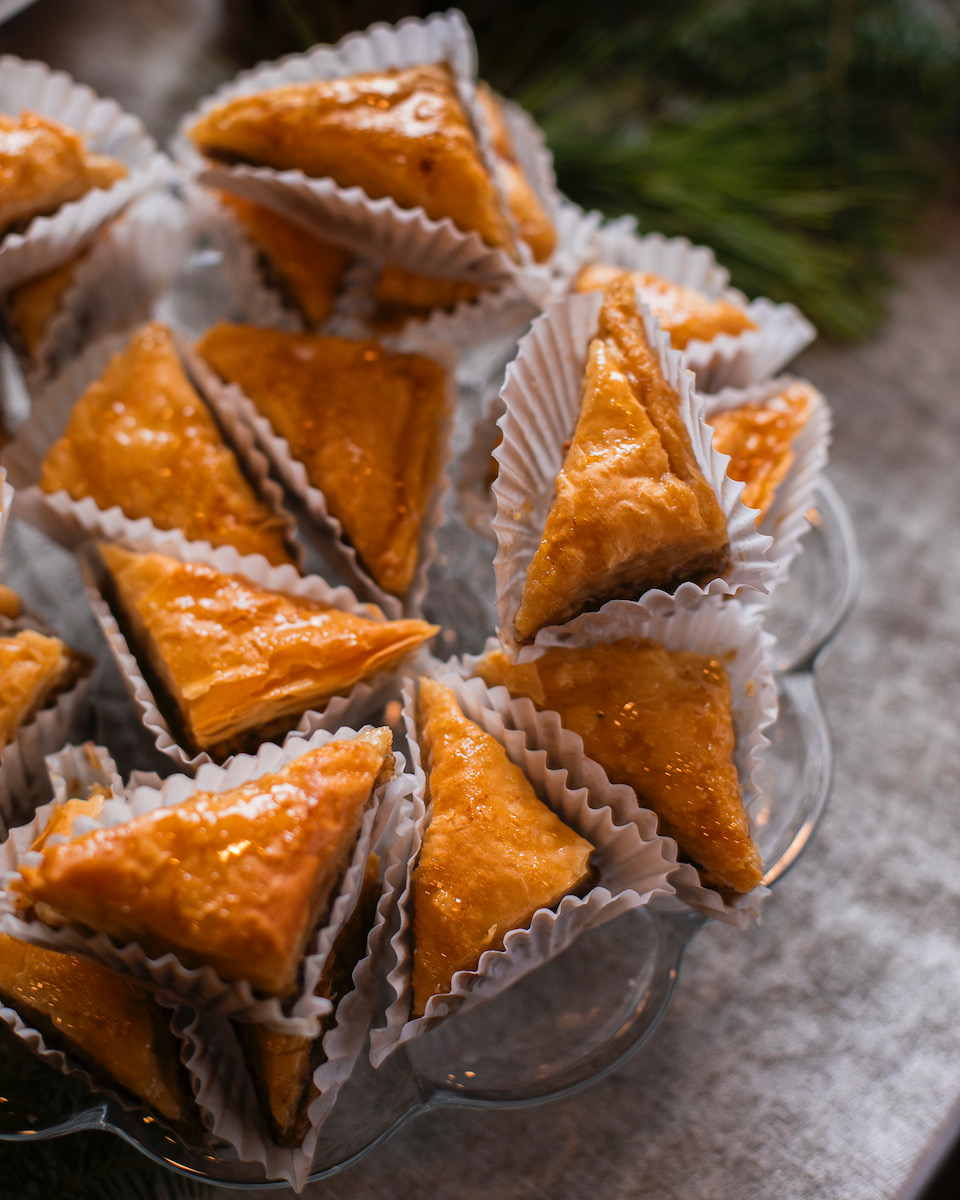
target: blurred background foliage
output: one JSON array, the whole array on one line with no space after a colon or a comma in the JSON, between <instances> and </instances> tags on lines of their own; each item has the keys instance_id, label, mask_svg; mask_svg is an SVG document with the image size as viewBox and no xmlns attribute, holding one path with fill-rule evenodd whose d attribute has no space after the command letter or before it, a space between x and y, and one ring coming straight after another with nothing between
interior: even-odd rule
<instances>
[{"instance_id":1,"label":"blurred background foliage","mask_svg":"<svg viewBox=\"0 0 960 1200\"><path fill-rule=\"evenodd\" d=\"M543 0L522 4L500 0L466 0L460 5L477 37L481 74L502 92L524 105L541 124L555 158L560 187L575 201L610 215L635 214L640 230L679 234L711 246L743 291L797 303L826 335L854 340L871 334L884 315L884 258L920 227L927 202L954 170L960 121L960 0L591 0ZM439 6L392 0L233 0L229 52L244 65L333 40L377 20L395 21Z\"/></svg>"}]
</instances>

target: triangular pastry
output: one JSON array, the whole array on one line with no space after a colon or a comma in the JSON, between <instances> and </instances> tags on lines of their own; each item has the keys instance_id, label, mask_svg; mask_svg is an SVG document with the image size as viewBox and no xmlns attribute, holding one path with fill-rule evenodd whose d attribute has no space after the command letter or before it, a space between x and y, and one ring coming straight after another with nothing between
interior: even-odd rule
<instances>
[{"instance_id":1,"label":"triangular pastry","mask_svg":"<svg viewBox=\"0 0 960 1200\"><path fill-rule=\"evenodd\" d=\"M798 381L761 403L750 403L716 413L707 420L715 429L713 448L731 458L727 471L729 478L746 483L741 498L746 507L759 509L764 516L772 504L777 490L789 471L794 459L793 443L809 419L813 406L813 388L808 384Z\"/></svg>"},{"instance_id":2,"label":"triangular pastry","mask_svg":"<svg viewBox=\"0 0 960 1200\"><path fill-rule=\"evenodd\" d=\"M129 174L126 166L112 157L88 151L80 135L51 119L25 110L19 119L0 113L0 236L14 227L24 226L36 216L51 214L66 203L80 198L93 188L108 188Z\"/></svg>"},{"instance_id":3,"label":"triangular pastry","mask_svg":"<svg viewBox=\"0 0 960 1200\"><path fill-rule=\"evenodd\" d=\"M0 1001L14 1009L26 1024L40 1031L51 1048L62 1048L83 1061L171 1121L182 1122L192 1106L180 1066L179 1045L169 1026L170 1013L160 1007L149 992L135 981L94 962L18 940L0 932Z\"/></svg>"},{"instance_id":4,"label":"triangular pastry","mask_svg":"<svg viewBox=\"0 0 960 1200\"><path fill-rule=\"evenodd\" d=\"M489 686L504 685L515 695L528 696L539 709L557 711L565 727L581 736L585 754L599 763L613 782L627 784L637 792L642 804L658 814L660 833L675 839L681 851L699 867L706 883L739 893L749 891L761 881L760 855L750 833L734 759L735 739L730 682L727 672L718 658L685 651L671 651L650 640L639 638L581 648L551 647L531 662L512 664L501 650L482 658L475 671Z\"/></svg>"},{"instance_id":5,"label":"triangular pastry","mask_svg":"<svg viewBox=\"0 0 960 1200\"><path fill-rule=\"evenodd\" d=\"M329 177L342 187L359 186L373 199L392 197L402 209L423 208L434 221L449 217L464 232L476 231L487 244L513 252L513 238L494 183L482 159L475 136L459 98L451 71L443 62L281 86L255 94L235 97L205 113L190 130L190 137L202 152L215 158L253 163L281 170L298 169L312 177Z\"/></svg>"},{"instance_id":6,"label":"triangular pastry","mask_svg":"<svg viewBox=\"0 0 960 1200\"><path fill-rule=\"evenodd\" d=\"M679 409L679 397L664 378L656 352L649 345L631 287L621 280L608 288L600 315L598 336L589 345L580 416L570 446L556 480L556 496L547 517L541 541L528 568L515 623L518 639L528 642L542 626L566 622L580 612L614 598L634 599L654 586L671 590L683 581L716 578L728 564L729 548L726 520L718 499L699 467Z\"/></svg>"},{"instance_id":7,"label":"triangular pastry","mask_svg":"<svg viewBox=\"0 0 960 1200\"><path fill-rule=\"evenodd\" d=\"M172 952L187 966L209 965L225 980L247 980L253 988L282 999L295 990L302 957L318 923L328 911L352 855L365 810L372 801L375 787L393 773L390 730L381 728L329 743L299 756L278 771L222 792L198 791L180 803L154 809L123 824L96 829L64 843L47 846L38 865L21 864L20 892L35 905L46 904L72 925L109 935L120 943L137 942L150 957Z\"/></svg>"},{"instance_id":8,"label":"triangular pastry","mask_svg":"<svg viewBox=\"0 0 960 1200\"><path fill-rule=\"evenodd\" d=\"M403 597L413 580L418 560L421 529L439 470L442 433L446 412L445 372L435 361L416 354L390 354L375 340L360 341L222 323L209 330L196 349L222 378L238 385L289 444L292 455L303 464L311 484L323 492L329 514L339 521L372 578L384 591Z\"/></svg>"},{"instance_id":9,"label":"triangular pastry","mask_svg":"<svg viewBox=\"0 0 960 1200\"><path fill-rule=\"evenodd\" d=\"M28 722L57 695L71 687L83 669L83 660L57 637L44 635L31 629L26 629L12 635L0 636L0 748L13 740L17 729Z\"/></svg>"},{"instance_id":10,"label":"triangular pastry","mask_svg":"<svg viewBox=\"0 0 960 1200\"><path fill-rule=\"evenodd\" d=\"M729 300L711 297L694 289L674 283L652 272L631 271L603 263L592 263L583 268L575 283L575 292L603 290L612 282L625 277L637 290L639 298L649 307L661 326L669 335L673 347L682 351L693 340L711 341L720 334L735 336L758 328L745 309Z\"/></svg>"},{"instance_id":11,"label":"triangular pastry","mask_svg":"<svg viewBox=\"0 0 960 1200\"><path fill-rule=\"evenodd\" d=\"M510 761L501 745L461 712L450 688L424 677L419 682L418 735L428 779L429 820L412 882L413 910L413 1014L420 1017L430 996L449 992L455 972L475 967L484 951L502 949L506 932L527 927L537 909L554 907L562 897L583 887L590 880L592 845L561 821L538 797L522 770Z\"/></svg>"},{"instance_id":12,"label":"triangular pastry","mask_svg":"<svg viewBox=\"0 0 960 1200\"><path fill-rule=\"evenodd\" d=\"M333 696L345 694L354 684L392 667L439 630L421 620L380 621L354 614L308 599L265 588L241 576L227 574L207 564L181 561L158 553L136 553L115 544L100 544L100 554L110 574L111 590L123 623L177 709L190 743L219 757L243 747L253 750L267 737L286 733L305 710L321 707Z\"/></svg>"},{"instance_id":13,"label":"triangular pastry","mask_svg":"<svg viewBox=\"0 0 960 1200\"><path fill-rule=\"evenodd\" d=\"M51 320L58 309L65 293L72 283L78 267L87 254L86 250L65 263L16 287L7 295L4 306L8 320L14 335L28 358L34 358L41 344Z\"/></svg>"},{"instance_id":14,"label":"triangular pastry","mask_svg":"<svg viewBox=\"0 0 960 1200\"><path fill-rule=\"evenodd\" d=\"M262 553L273 565L292 561L284 543L284 521L267 507L244 476L234 452L226 445L214 417L186 377L169 330L157 322L140 329L76 403L64 434L49 450L43 462L40 485L48 494L65 489L76 501L90 496L102 510L117 506L131 519L149 517L159 529L181 529L188 539L235 546L242 554Z\"/></svg>"},{"instance_id":15,"label":"triangular pastry","mask_svg":"<svg viewBox=\"0 0 960 1200\"><path fill-rule=\"evenodd\" d=\"M344 274L351 259L350 252L314 236L303 227L267 207L223 191L219 197L227 206L266 258L272 276L276 276L282 291L288 294L313 328L321 325L331 313L343 283Z\"/></svg>"}]
</instances>

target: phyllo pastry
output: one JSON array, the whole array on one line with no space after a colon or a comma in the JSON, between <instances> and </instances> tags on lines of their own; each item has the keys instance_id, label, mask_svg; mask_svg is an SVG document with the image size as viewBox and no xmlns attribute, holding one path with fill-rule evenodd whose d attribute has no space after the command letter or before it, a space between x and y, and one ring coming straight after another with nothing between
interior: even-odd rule
<instances>
[{"instance_id":1,"label":"phyllo pastry","mask_svg":"<svg viewBox=\"0 0 960 1200\"><path fill-rule=\"evenodd\" d=\"M5 304L6 316L14 335L28 358L34 358L52 318L60 306L61 299L73 281L77 268L86 255L86 251L57 267L16 287L8 294Z\"/></svg>"},{"instance_id":2,"label":"phyllo pastry","mask_svg":"<svg viewBox=\"0 0 960 1200\"><path fill-rule=\"evenodd\" d=\"M38 865L21 864L21 878L12 885L34 906L45 905L70 925L105 934L121 944L137 942L151 958L172 951L186 966L211 966L224 981L244 980L262 993L283 999L295 990L303 953L337 893L376 787L393 774L390 730L380 729L329 742L294 759L281 769L222 792L197 791L179 803L159 807L113 827L101 827L64 842L46 846Z\"/></svg>"},{"instance_id":3,"label":"phyllo pastry","mask_svg":"<svg viewBox=\"0 0 960 1200\"><path fill-rule=\"evenodd\" d=\"M424 318L435 310L451 311L458 304L475 300L484 288L473 282L427 276L410 271L393 264L384 264L374 287L374 296L378 306L374 324L381 329L399 328L409 317Z\"/></svg>"},{"instance_id":4,"label":"phyllo pastry","mask_svg":"<svg viewBox=\"0 0 960 1200\"><path fill-rule=\"evenodd\" d=\"M330 316L343 283L344 274L351 258L349 251L315 237L303 227L267 207L223 191L219 198L225 203L267 260L270 274L303 314L309 326L318 327Z\"/></svg>"},{"instance_id":5,"label":"phyllo pastry","mask_svg":"<svg viewBox=\"0 0 960 1200\"><path fill-rule=\"evenodd\" d=\"M289 444L292 456L303 464L311 484L323 493L329 515L338 521L375 582L386 592L402 597L408 591L417 567L421 530L439 471L446 406L446 378L443 369L433 360L414 354L390 354L375 340L360 341L219 323L197 345L198 352L224 380L237 384Z\"/></svg>"},{"instance_id":6,"label":"phyllo pastry","mask_svg":"<svg viewBox=\"0 0 960 1200\"><path fill-rule=\"evenodd\" d=\"M0 748L12 741L18 728L29 723L41 709L53 702L58 695L70 689L84 671L88 669L87 660L74 652L57 637L44 635L31 629L25 629L13 634L0 636Z\"/></svg>"},{"instance_id":7,"label":"phyllo pastry","mask_svg":"<svg viewBox=\"0 0 960 1200\"><path fill-rule=\"evenodd\" d=\"M199 150L210 157L281 169L298 169L312 177L329 177L342 187L359 186L372 198L392 197L401 208L423 208L434 221L449 218L464 232L476 231L487 244L514 252L513 238L494 183L484 163L472 128L462 105L449 66L439 63L286 85L255 94L235 97L205 113L188 132Z\"/></svg>"},{"instance_id":8,"label":"phyllo pastry","mask_svg":"<svg viewBox=\"0 0 960 1200\"><path fill-rule=\"evenodd\" d=\"M90 1067L103 1081L122 1088L172 1122L182 1122L193 1109L189 1091L180 1063L179 1044L170 1029L169 1015L143 986L97 963L21 941L0 932L0 1000L16 1011L23 1021L42 1034L50 1048L63 1049Z\"/></svg>"},{"instance_id":9,"label":"phyllo pastry","mask_svg":"<svg viewBox=\"0 0 960 1200\"><path fill-rule=\"evenodd\" d=\"M540 543L529 566L515 625L519 641L530 641L541 627L568 620L580 612L614 598L634 599L650 588L672 589L687 579L696 582L718 577L729 563L729 544L725 516L716 495L699 467L680 411L678 394L665 380L656 351L649 344L631 285L618 280L606 291L597 336L589 345L579 419L556 483L556 493Z\"/></svg>"},{"instance_id":10,"label":"phyllo pastry","mask_svg":"<svg viewBox=\"0 0 960 1200\"><path fill-rule=\"evenodd\" d=\"M417 715L418 737L428 779L428 819L420 855L412 877L413 917L413 1015L422 1016L429 997L449 993L455 972L474 968L485 951L502 949L504 937L510 930L528 927L537 909L554 907L564 896L585 888L591 879L593 845L561 821L538 797L522 770L511 762L501 744L461 713L451 689L431 679L420 679Z\"/></svg>"},{"instance_id":11,"label":"phyllo pastry","mask_svg":"<svg viewBox=\"0 0 960 1200\"><path fill-rule=\"evenodd\" d=\"M110 576L110 592L121 621L172 703L190 744L220 757L240 749L254 750L263 740L288 732L302 712L321 707L362 680L391 668L439 629L420 620L386 621L360 616L302 597L268 589L238 575L230 575L203 563L182 561L159 553L138 553L114 544L101 544L99 550Z\"/></svg>"},{"instance_id":12,"label":"phyllo pastry","mask_svg":"<svg viewBox=\"0 0 960 1200\"><path fill-rule=\"evenodd\" d=\"M180 529L188 539L235 546L243 554L261 553L274 565L292 561L285 545L283 519L272 512L248 482L232 449L225 443L215 419L186 376L168 328L153 322L136 333L124 351L113 357L102 376L88 387L76 403L64 434L49 450L43 462L40 485L48 493L64 490L77 501L90 496L102 510L117 506L131 519L148 518L160 529Z\"/></svg>"},{"instance_id":13,"label":"phyllo pastry","mask_svg":"<svg viewBox=\"0 0 960 1200\"><path fill-rule=\"evenodd\" d=\"M35 217L53 213L65 203L78 199L93 189L110 187L129 173L124 164L106 155L89 152L81 136L53 120L25 110L18 119L0 113L0 236L15 227L23 227Z\"/></svg>"},{"instance_id":14,"label":"phyllo pastry","mask_svg":"<svg viewBox=\"0 0 960 1200\"><path fill-rule=\"evenodd\" d=\"M651 272L631 271L608 264L592 263L583 268L574 286L577 292L603 290L612 282L624 277L636 288L640 299L646 303L670 337L673 348L682 350L693 340L711 341L720 334L737 335L758 328L745 309L728 300L710 297L694 289L674 283Z\"/></svg>"},{"instance_id":15,"label":"phyllo pastry","mask_svg":"<svg viewBox=\"0 0 960 1200\"><path fill-rule=\"evenodd\" d=\"M632 786L642 804L658 814L660 833L675 839L682 853L698 867L704 884L737 893L747 893L761 881L761 858L750 832L734 760L735 738L730 680L723 663L713 656L667 649L649 639L635 639L584 647L550 647L531 662L513 664L500 649L485 655L475 670L488 686L505 685L514 696L528 696L539 709L559 712L562 724L582 737L585 754L600 764L612 782Z\"/></svg>"},{"instance_id":16,"label":"phyllo pastry","mask_svg":"<svg viewBox=\"0 0 960 1200\"><path fill-rule=\"evenodd\" d=\"M794 441L807 423L813 409L814 391L809 384L798 381L761 403L749 403L715 413L707 419L714 429L714 449L732 458L726 472L731 478L745 483L741 501L748 507L759 509L764 516L772 504L777 490L789 471L794 459Z\"/></svg>"},{"instance_id":17,"label":"phyllo pastry","mask_svg":"<svg viewBox=\"0 0 960 1200\"><path fill-rule=\"evenodd\" d=\"M543 262L550 258L556 247L557 238L554 227L518 158L501 99L482 81L477 87L477 99L482 109L490 134L496 176L520 238L529 246L536 261Z\"/></svg>"},{"instance_id":18,"label":"phyllo pastry","mask_svg":"<svg viewBox=\"0 0 960 1200\"><path fill-rule=\"evenodd\" d=\"M322 1035L314 1039L278 1032L258 1024L237 1023L235 1027L240 1039L262 1111L272 1138L280 1145L299 1145L310 1126L309 1106L320 1093L314 1083L315 1073L325 1060L322 1042L327 1029L334 1017L327 1017ZM335 941L315 993L331 1000L335 1012L340 999L351 989L353 969L364 956L368 932L373 925L380 892L378 855L372 854L368 861L358 903Z\"/></svg>"}]
</instances>

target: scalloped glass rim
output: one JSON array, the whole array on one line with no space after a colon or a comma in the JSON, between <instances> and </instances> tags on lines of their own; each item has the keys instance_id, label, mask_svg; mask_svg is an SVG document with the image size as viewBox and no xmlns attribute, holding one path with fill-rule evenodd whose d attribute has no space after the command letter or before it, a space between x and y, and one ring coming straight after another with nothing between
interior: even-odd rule
<instances>
[{"instance_id":1,"label":"scalloped glass rim","mask_svg":"<svg viewBox=\"0 0 960 1200\"><path fill-rule=\"evenodd\" d=\"M510 1108L544 1103L589 1086L622 1064L653 1034L670 1001L684 949L705 920L696 914L643 910L623 916L588 937L490 1003L450 1021L398 1053L375 1073L363 1059L321 1133L311 1181L330 1177L367 1155L417 1114L443 1106ZM852 607L859 581L859 560L849 515L832 485L824 478L808 515L811 526L789 578L768 603L767 624L779 639L775 653L782 712L771 732L771 750L764 768L771 800L758 816L758 836L767 868L765 883L774 884L795 863L813 835L827 799L832 775L829 731L816 692L814 672L817 657L839 629ZM196 1179L239 1188L276 1187L257 1165L185 1146L155 1121L125 1111L112 1100L102 1100L49 1125L0 1132L0 1140L48 1139L94 1128L115 1133L162 1166ZM29 1123L43 1121L43 1113L32 1113Z\"/></svg>"}]
</instances>

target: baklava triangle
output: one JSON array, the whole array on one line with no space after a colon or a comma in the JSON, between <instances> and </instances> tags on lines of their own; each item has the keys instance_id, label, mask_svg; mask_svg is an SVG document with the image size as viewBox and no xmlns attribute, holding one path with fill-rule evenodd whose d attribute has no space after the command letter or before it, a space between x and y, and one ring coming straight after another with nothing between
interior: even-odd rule
<instances>
[{"instance_id":1,"label":"baklava triangle","mask_svg":"<svg viewBox=\"0 0 960 1200\"><path fill-rule=\"evenodd\" d=\"M235 97L205 113L192 127L189 135L203 154L230 162L240 161L282 170L297 169L312 177L329 177L342 187L360 186L372 199L391 197L402 209L422 208L434 220L449 218L464 232L476 231L485 242L513 253L514 241L493 180L485 165L449 67L438 63L286 85L254 94Z\"/></svg>"},{"instance_id":2,"label":"baklava triangle","mask_svg":"<svg viewBox=\"0 0 960 1200\"><path fill-rule=\"evenodd\" d=\"M419 859L412 878L413 912L413 1014L421 1016L430 997L449 992L455 972L475 967L484 951L502 949L504 936L511 930L527 928L538 909L554 907L562 897L583 887L590 880L593 846L557 817L537 796L531 783L495 739L463 715L450 688L424 677L419 684L418 737L428 778L428 820Z\"/></svg>"},{"instance_id":3,"label":"baklava triangle","mask_svg":"<svg viewBox=\"0 0 960 1200\"><path fill-rule=\"evenodd\" d=\"M322 707L330 698L347 693L356 683L392 667L438 630L420 619L384 621L347 612L307 598L265 588L244 577L225 573L205 563L185 562L157 553L139 553L105 542L98 548L109 574L111 599L135 646L174 705L190 744L218 757L241 748L254 749L269 736L285 734L305 710Z\"/></svg>"},{"instance_id":4,"label":"baklava triangle","mask_svg":"<svg viewBox=\"0 0 960 1200\"><path fill-rule=\"evenodd\" d=\"M728 564L729 548L726 520L716 495L699 467L679 407L679 397L664 378L656 352L649 345L631 286L619 280L606 291L597 335L589 347L580 414L570 446L556 480L556 495L547 517L541 541L528 568L515 623L518 639L529 642L542 626L565 622L580 612L614 598L634 599L650 588L672 589L685 580L699 581L717 577Z\"/></svg>"},{"instance_id":5,"label":"baklava triangle","mask_svg":"<svg viewBox=\"0 0 960 1200\"><path fill-rule=\"evenodd\" d=\"M154 809L123 824L98 829L44 849L39 865L22 864L19 890L29 903L46 906L71 925L105 934L123 944L136 941L151 958L171 951L187 966L210 965L224 980L245 980L261 992L282 998L295 991L302 957L318 924L329 910L351 858L365 811L373 800L374 789L392 775L391 731L381 728L331 742L300 755L279 770L223 792L198 791L179 803Z\"/></svg>"},{"instance_id":6,"label":"baklava triangle","mask_svg":"<svg viewBox=\"0 0 960 1200\"><path fill-rule=\"evenodd\" d=\"M28 722L58 693L70 687L82 669L80 660L59 638L42 634L31 629L25 629L15 634L0 637L0 748L13 739L17 729Z\"/></svg>"},{"instance_id":7,"label":"baklava triangle","mask_svg":"<svg viewBox=\"0 0 960 1200\"><path fill-rule=\"evenodd\" d=\"M538 708L558 712L563 725L582 737L585 754L599 763L613 782L632 786L643 805L658 814L660 833L675 839L682 853L697 865L706 884L739 893L748 892L761 881L761 858L750 832L734 758L735 738L731 688L728 673L717 657L667 649L652 640L638 638L587 647L550 647L530 663L511 663L499 649L483 657L475 671L490 686L505 685L513 695L529 697Z\"/></svg>"},{"instance_id":8,"label":"baklava triangle","mask_svg":"<svg viewBox=\"0 0 960 1200\"><path fill-rule=\"evenodd\" d=\"M390 354L375 340L360 341L222 323L209 330L196 349L220 377L238 385L288 443L292 456L303 464L311 484L323 493L329 514L339 522L370 575L383 590L401 598L410 587L418 562L421 531L439 471L446 406L446 376L439 364L418 354Z\"/></svg>"},{"instance_id":9,"label":"baklava triangle","mask_svg":"<svg viewBox=\"0 0 960 1200\"><path fill-rule=\"evenodd\" d=\"M76 402L64 434L49 450L43 462L40 485L48 493L64 490L77 501L90 496L101 510L117 506L131 519L147 517L160 529L181 529L188 539L233 545L243 554L261 553L274 565L291 561L284 541L284 522L256 495L208 408L186 376L169 330L157 322L140 329Z\"/></svg>"}]
</instances>

